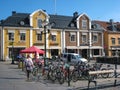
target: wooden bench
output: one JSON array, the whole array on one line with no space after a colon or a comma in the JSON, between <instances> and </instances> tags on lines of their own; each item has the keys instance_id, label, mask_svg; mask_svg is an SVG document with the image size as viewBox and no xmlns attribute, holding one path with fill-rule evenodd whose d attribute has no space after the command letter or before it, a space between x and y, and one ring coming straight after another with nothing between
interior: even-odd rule
<instances>
[{"instance_id":1,"label":"wooden bench","mask_svg":"<svg viewBox=\"0 0 120 90\"><path fill-rule=\"evenodd\" d=\"M117 73L120 73L120 70L116 69L118 70L107 70L93 71L89 71L89 75L88 84L88 90L90 86L90 84L92 81L95 85L96 90L97 88L97 82L101 82L99 81L103 82L111 80L113 81L114 79L114 86L116 86L117 79L119 78L120 81L120 77L118 77L119 74ZM104 78L95 78L95 74L97 77L97 75L104 74L111 74L112 72L113 76L112 77Z\"/></svg>"}]
</instances>

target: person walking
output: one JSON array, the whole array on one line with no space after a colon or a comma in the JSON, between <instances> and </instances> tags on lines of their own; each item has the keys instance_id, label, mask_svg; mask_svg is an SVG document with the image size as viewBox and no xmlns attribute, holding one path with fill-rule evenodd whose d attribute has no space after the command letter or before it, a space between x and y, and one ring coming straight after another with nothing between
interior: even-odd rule
<instances>
[{"instance_id":1,"label":"person walking","mask_svg":"<svg viewBox=\"0 0 120 90\"><path fill-rule=\"evenodd\" d=\"M27 81L31 80L30 79L30 73L32 72L33 68L34 65L32 60L30 56L31 55L27 55L27 58L25 60L25 64L27 76Z\"/></svg>"}]
</instances>

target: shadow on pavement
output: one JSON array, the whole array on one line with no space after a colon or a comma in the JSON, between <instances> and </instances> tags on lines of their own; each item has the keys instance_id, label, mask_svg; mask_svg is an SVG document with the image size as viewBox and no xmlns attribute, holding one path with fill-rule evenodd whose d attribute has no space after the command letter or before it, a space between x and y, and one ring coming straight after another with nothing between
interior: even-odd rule
<instances>
[{"instance_id":1,"label":"shadow on pavement","mask_svg":"<svg viewBox=\"0 0 120 90\"><path fill-rule=\"evenodd\" d=\"M25 78L17 78L5 77L0 77L0 79L20 79L20 80Z\"/></svg>"},{"instance_id":2,"label":"shadow on pavement","mask_svg":"<svg viewBox=\"0 0 120 90\"><path fill-rule=\"evenodd\" d=\"M80 87L79 89L79 87L72 89L74 90L90 90L103 89L103 90L106 89L119 86L120 86L120 83L119 81L119 85L118 83L116 86L113 85L113 83L106 84L102 85L98 85L95 89L95 87L91 87L88 89L88 87Z\"/></svg>"}]
</instances>

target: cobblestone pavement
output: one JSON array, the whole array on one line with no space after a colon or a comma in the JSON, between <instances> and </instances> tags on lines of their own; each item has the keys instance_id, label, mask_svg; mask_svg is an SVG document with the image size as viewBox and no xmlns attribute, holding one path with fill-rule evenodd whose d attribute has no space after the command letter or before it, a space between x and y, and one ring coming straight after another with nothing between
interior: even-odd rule
<instances>
[{"instance_id":1,"label":"cobblestone pavement","mask_svg":"<svg viewBox=\"0 0 120 90\"><path fill-rule=\"evenodd\" d=\"M24 72L20 69L18 69L18 65L14 64L16 65L11 64L11 61L8 61L4 62L0 62L0 90L87 90L88 83L89 82L85 80L81 80L77 82L71 82L69 87L68 88L68 84L67 82L61 85L58 83L57 82L55 83L54 84L47 80L41 80L37 82L33 81L34 82L26 82L26 76ZM98 83L98 89L101 90L119 90L120 86L119 85L115 87L113 85L114 82L111 80L112 81L107 80L109 81L105 80L107 81ZM95 90L94 85L95 84L91 83L90 88L90 90ZM93 63L95 62L90 62ZM119 65L118 68L120 67ZM113 66L114 68L114 65Z\"/></svg>"}]
</instances>

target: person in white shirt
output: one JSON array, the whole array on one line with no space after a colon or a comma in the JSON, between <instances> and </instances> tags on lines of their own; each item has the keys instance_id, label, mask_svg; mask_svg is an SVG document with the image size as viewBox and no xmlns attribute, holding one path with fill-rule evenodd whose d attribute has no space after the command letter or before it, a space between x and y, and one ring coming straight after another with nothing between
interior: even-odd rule
<instances>
[{"instance_id":1,"label":"person in white shirt","mask_svg":"<svg viewBox=\"0 0 120 90\"><path fill-rule=\"evenodd\" d=\"M27 80L30 80L30 76L29 78L31 72L32 72L34 64L33 66L33 62L30 56L31 55L27 55L27 58L25 59L25 63L27 76Z\"/></svg>"}]
</instances>

